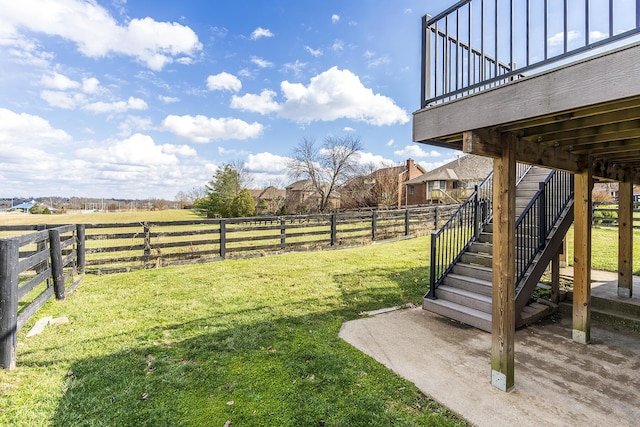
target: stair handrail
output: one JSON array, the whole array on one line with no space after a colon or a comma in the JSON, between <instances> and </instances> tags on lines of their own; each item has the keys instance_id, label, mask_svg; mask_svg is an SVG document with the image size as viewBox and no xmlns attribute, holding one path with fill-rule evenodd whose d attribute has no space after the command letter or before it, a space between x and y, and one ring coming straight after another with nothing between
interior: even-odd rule
<instances>
[{"instance_id":1,"label":"stair handrail","mask_svg":"<svg viewBox=\"0 0 640 427\"><path fill-rule=\"evenodd\" d=\"M567 172L553 170L543 182L539 183L539 189L516 221L515 228L516 256L516 289L524 278L539 251L545 246L546 242L562 213L573 198L573 175Z\"/></svg>"},{"instance_id":2,"label":"stair handrail","mask_svg":"<svg viewBox=\"0 0 640 427\"><path fill-rule=\"evenodd\" d=\"M436 299L435 291L462 255L473 242L477 240L485 226L491 221L493 214L492 208L493 188L493 170L482 182L474 187L474 191L460 206L443 226L436 232L431 234L430 271L430 285L429 290L425 297L431 299ZM527 164L517 163L516 172L516 183L520 182L532 166Z\"/></svg>"}]
</instances>

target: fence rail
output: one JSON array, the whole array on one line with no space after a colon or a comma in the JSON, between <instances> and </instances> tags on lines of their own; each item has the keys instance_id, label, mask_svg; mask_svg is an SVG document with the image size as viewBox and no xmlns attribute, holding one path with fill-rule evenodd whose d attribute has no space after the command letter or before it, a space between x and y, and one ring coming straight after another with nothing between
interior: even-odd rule
<instances>
[{"instance_id":1,"label":"fence rail","mask_svg":"<svg viewBox=\"0 0 640 427\"><path fill-rule=\"evenodd\" d=\"M432 18L426 14L422 21L422 76L421 109L431 104L450 100L505 83L520 77L526 72L544 68L551 64L640 33L640 0L560 0L551 2L547 0L462 0Z\"/></svg>"},{"instance_id":2,"label":"fence rail","mask_svg":"<svg viewBox=\"0 0 640 427\"><path fill-rule=\"evenodd\" d=\"M618 205L610 203L593 203L592 216L592 224L597 226L610 227L618 227ZM640 203L634 201L633 208L633 217L632 224L633 228L640 228Z\"/></svg>"},{"instance_id":3,"label":"fence rail","mask_svg":"<svg viewBox=\"0 0 640 427\"><path fill-rule=\"evenodd\" d=\"M74 280L75 276L83 273L84 265L84 225L66 225L38 231L14 237L0 239L0 367L8 370L14 368L16 363L16 334L32 316L54 295L58 299L64 299L66 290L71 290L78 284L80 279ZM18 232L17 226L11 229ZM46 228L43 226L35 226L35 228ZM64 287L70 282L70 286Z\"/></svg>"},{"instance_id":4,"label":"fence rail","mask_svg":"<svg viewBox=\"0 0 640 427\"><path fill-rule=\"evenodd\" d=\"M403 236L427 234L441 226L457 208L457 204L392 210L378 210L297 216L210 219L164 222L145 222L105 224L85 224L85 241L86 273L102 274L173 265L220 260L228 258L258 256L266 253L321 249L332 247L356 245ZM12 227L0 227L0 232L9 228L13 232L32 230L34 226Z\"/></svg>"}]
</instances>

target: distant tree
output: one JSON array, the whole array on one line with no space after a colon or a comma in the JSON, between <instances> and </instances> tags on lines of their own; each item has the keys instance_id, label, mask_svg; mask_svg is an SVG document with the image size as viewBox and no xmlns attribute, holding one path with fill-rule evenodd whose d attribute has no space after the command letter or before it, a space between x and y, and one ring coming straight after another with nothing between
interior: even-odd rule
<instances>
[{"instance_id":1,"label":"distant tree","mask_svg":"<svg viewBox=\"0 0 640 427\"><path fill-rule=\"evenodd\" d=\"M254 200L250 193L248 189L242 189L234 198L231 205L231 217L247 217L254 216L256 211L255 206Z\"/></svg>"},{"instance_id":2,"label":"distant tree","mask_svg":"<svg viewBox=\"0 0 640 427\"><path fill-rule=\"evenodd\" d=\"M51 213L50 209L46 206L42 204L38 203L37 203L28 210L32 214L51 214Z\"/></svg>"},{"instance_id":3,"label":"distant tree","mask_svg":"<svg viewBox=\"0 0 640 427\"><path fill-rule=\"evenodd\" d=\"M207 217L231 217L236 216L240 211L245 212L246 208L235 208L234 205L239 204L244 205L245 200L244 197L236 199L240 194L250 180L246 171L242 167L230 163L218 168L215 173L212 180L206 186L207 195L199 198L195 200L194 205L199 209L206 213ZM253 199L247 189L246 192L250 198L253 209L252 216L255 212L255 207L253 203Z\"/></svg>"},{"instance_id":4,"label":"distant tree","mask_svg":"<svg viewBox=\"0 0 640 427\"><path fill-rule=\"evenodd\" d=\"M321 213L328 209L330 199L337 188L342 184L357 174L357 162L356 153L361 150L361 143L359 138L349 135L342 137L331 136L326 138L320 148L315 145L315 139L303 138L293 151L290 160L287 165L288 172L295 179L307 179L311 181L313 189L318 199L318 208Z\"/></svg>"},{"instance_id":5,"label":"distant tree","mask_svg":"<svg viewBox=\"0 0 640 427\"><path fill-rule=\"evenodd\" d=\"M269 209L269 203L264 199L260 198L256 206L256 211L259 213L263 213L268 211Z\"/></svg>"}]
</instances>

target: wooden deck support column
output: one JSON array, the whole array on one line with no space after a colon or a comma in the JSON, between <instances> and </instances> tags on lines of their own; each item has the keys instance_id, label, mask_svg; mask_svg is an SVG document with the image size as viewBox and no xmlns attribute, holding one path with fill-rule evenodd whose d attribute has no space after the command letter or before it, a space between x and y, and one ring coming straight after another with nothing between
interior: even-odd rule
<instances>
[{"instance_id":1,"label":"wooden deck support column","mask_svg":"<svg viewBox=\"0 0 640 427\"><path fill-rule=\"evenodd\" d=\"M632 271L633 239L633 185L629 182L620 182L619 185L618 236L619 240L618 253L618 295L621 297L631 298L633 289Z\"/></svg>"},{"instance_id":2,"label":"wooden deck support column","mask_svg":"<svg viewBox=\"0 0 640 427\"><path fill-rule=\"evenodd\" d=\"M494 204L493 255L492 268L493 272L492 301L492 335L491 358L491 385L503 391L511 391L514 386L515 297L515 199L516 163L515 152L516 138L511 134L503 134L500 138L501 156L494 159L493 198Z\"/></svg>"},{"instance_id":3,"label":"wooden deck support column","mask_svg":"<svg viewBox=\"0 0 640 427\"><path fill-rule=\"evenodd\" d=\"M574 174L575 197L574 202L574 279L573 302L573 316L572 337L574 341L585 344L590 343L590 324L591 312L590 308L591 280L591 233L592 211L592 194L593 182L591 169L588 169L584 172Z\"/></svg>"}]
</instances>

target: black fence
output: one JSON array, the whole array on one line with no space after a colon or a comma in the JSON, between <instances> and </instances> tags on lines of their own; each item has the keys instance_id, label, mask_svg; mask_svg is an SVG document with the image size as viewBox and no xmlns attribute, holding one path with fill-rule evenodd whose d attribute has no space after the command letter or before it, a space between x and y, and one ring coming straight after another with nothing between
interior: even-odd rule
<instances>
[{"instance_id":1,"label":"black fence","mask_svg":"<svg viewBox=\"0 0 640 427\"><path fill-rule=\"evenodd\" d=\"M596 226L611 227L618 227L618 205L609 203L599 203L593 203L592 218L592 224ZM640 203L634 201L633 208L633 228L640 228Z\"/></svg>"},{"instance_id":2,"label":"black fence","mask_svg":"<svg viewBox=\"0 0 640 427\"><path fill-rule=\"evenodd\" d=\"M425 235L437 229L446 222L458 205L444 205L393 210L378 210L295 216L238 218L228 219L209 219L163 222L145 222L102 224L85 224L83 230L85 245L83 263L88 274L104 274L129 271L137 269L213 261L240 257L261 256L266 254L293 251L321 250L334 247L362 245L378 241L412 235ZM14 233L33 231L37 226L0 226L0 233ZM49 228L55 226L39 226Z\"/></svg>"},{"instance_id":3,"label":"black fence","mask_svg":"<svg viewBox=\"0 0 640 427\"><path fill-rule=\"evenodd\" d=\"M73 289L79 282L84 268L84 225L64 225L19 236L0 239L0 367L9 370L14 368L16 363L16 334L53 294L58 299L64 299L66 291Z\"/></svg>"}]
</instances>

